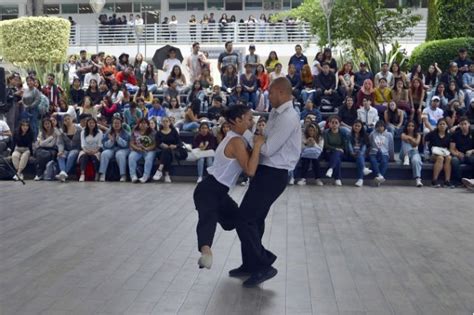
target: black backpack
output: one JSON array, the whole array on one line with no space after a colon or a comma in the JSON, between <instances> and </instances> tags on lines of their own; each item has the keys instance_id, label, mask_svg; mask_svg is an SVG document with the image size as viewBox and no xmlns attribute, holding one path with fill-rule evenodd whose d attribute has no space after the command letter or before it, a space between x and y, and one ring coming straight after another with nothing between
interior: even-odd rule
<instances>
[{"instance_id":1,"label":"black backpack","mask_svg":"<svg viewBox=\"0 0 474 315\"><path fill-rule=\"evenodd\" d=\"M15 174L12 169L14 167L10 164L6 164L9 163L8 161L2 158L0 158L0 180L12 180L12 179Z\"/></svg>"},{"instance_id":2,"label":"black backpack","mask_svg":"<svg viewBox=\"0 0 474 315\"><path fill-rule=\"evenodd\" d=\"M5 91L5 101L0 101L0 113L4 114L9 112L12 107L13 107L14 103L14 92L12 89L8 88Z\"/></svg>"}]
</instances>

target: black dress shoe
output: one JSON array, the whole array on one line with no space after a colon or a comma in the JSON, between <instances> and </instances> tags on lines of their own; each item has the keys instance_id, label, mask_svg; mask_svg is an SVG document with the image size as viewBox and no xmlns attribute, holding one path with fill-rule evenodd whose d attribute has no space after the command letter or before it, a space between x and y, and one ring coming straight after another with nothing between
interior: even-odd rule
<instances>
[{"instance_id":1,"label":"black dress shoe","mask_svg":"<svg viewBox=\"0 0 474 315\"><path fill-rule=\"evenodd\" d=\"M243 286L249 288L254 287L265 281L270 279L277 275L278 271L274 268L270 266L270 267L267 268L258 272L252 273L249 279L245 281L244 280Z\"/></svg>"},{"instance_id":2,"label":"black dress shoe","mask_svg":"<svg viewBox=\"0 0 474 315\"><path fill-rule=\"evenodd\" d=\"M251 272L245 269L243 265L240 266L240 267L233 269L229 271L229 276L232 277L239 277L250 276L251 274Z\"/></svg>"}]
</instances>

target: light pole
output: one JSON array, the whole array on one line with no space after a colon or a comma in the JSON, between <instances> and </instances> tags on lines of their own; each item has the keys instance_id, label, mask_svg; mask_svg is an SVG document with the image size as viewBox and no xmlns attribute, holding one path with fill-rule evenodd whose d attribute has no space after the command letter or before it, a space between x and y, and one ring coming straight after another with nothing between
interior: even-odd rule
<instances>
[{"instance_id":1,"label":"light pole","mask_svg":"<svg viewBox=\"0 0 474 315\"><path fill-rule=\"evenodd\" d=\"M328 42L328 47L331 48L331 38L330 19L335 0L320 0L320 4L323 11L325 15L327 22Z\"/></svg>"},{"instance_id":2,"label":"light pole","mask_svg":"<svg viewBox=\"0 0 474 315\"><path fill-rule=\"evenodd\" d=\"M107 0L90 0L89 2L91 7L94 12L94 13L99 14L102 10L105 5L106 1ZM96 35L97 33L96 40L96 53L98 53L99 49L98 47L99 43L99 27L97 20L96 21Z\"/></svg>"}]
</instances>

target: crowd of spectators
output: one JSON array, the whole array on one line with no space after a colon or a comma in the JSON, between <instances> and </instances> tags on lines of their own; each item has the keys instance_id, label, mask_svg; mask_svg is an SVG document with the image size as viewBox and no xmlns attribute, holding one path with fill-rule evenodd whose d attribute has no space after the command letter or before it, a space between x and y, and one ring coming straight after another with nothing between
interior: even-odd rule
<instances>
[{"instance_id":1,"label":"crowd of spectators","mask_svg":"<svg viewBox=\"0 0 474 315\"><path fill-rule=\"evenodd\" d=\"M45 83L31 70L24 80L18 73L12 73L7 79L7 96L11 106L0 125L0 154L11 154L14 166L18 173L14 179L21 179L30 157L35 157L35 181L52 177L65 182L71 173L78 172L80 182L95 174L96 179L102 181L113 178L125 182L129 173L132 182L146 182L152 179L171 182L170 171L172 162L186 159L191 152L196 157L199 182L204 174L204 165L212 166L212 153L229 128L221 116L226 107L241 104L249 106L257 113L269 112L271 108L268 96L268 87L275 78L286 77L292 83L295 108L301 118L303 141L300 169L289 174L289 182L305 185L311 167L317 184L322 186L320 160L327 159L328 167L324 175L333 179L336 186L342 185L342 161L353 161L357 167L357 186L362 186L364 177L372 173L378 186L384 182L389 162L395 160L394 139L401 138L399 157L403 165L411 165L416 185L422 187L421 174L423 163L434 163L431 185L453 187L461 182L461 164L474 164L474 142L471 125L474 121L474 65L463 48L444 73L435 62L426 71L416 64L408 73L403 72L398 64L383 63L380 72L373 74L362 61L357 72L350 61L338 66L329 48L321 51L310 64L300 45L296 45L288 64L283 65L273 50L265 60L256 54L256 45L250 45L248 54L242 57L228 40L217 61L217 73L211 73L210 61L197 42L193 43L191 54L182 61L176 57L176 50L171 49L162 67L166 80L157 81L157 72L153 64L146 61L140 53L132 61L126 52L117 57L100 53L90 55L82 50L79 57L72 55L62 69L68 81L67 86L59 86L54 74L49 74ZM183 131L196 136L188 149L181 139ZM257 123L260 133L265 128L265 121L263 117ZM221 86L214 83L216 76L220 76ZM370 168L366 167L366 160L370 161ZM444 171L444 181L439 180Z\"/></svg>"}]
</instances>

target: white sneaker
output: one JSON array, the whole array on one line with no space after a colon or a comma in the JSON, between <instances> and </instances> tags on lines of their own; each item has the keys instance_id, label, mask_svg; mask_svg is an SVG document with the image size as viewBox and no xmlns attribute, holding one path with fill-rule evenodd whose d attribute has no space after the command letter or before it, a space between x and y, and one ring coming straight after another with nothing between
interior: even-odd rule
<instances>
[{"instance_id":1,"label":"white sneaker","mask_svg":"<svg viewBox=\"0 0 474 315\"><path fill-rule=\"evenodd\" d=\"M376 185L379 186L384 182L385 182L385 178L383 176L379 174L379 175L374 178Z\"/></svg>"},{"instance_id":2,"label":"white sneaker","mask_svg":"<svg viewBox=\"0 0 474 315\"><path fill-rule=\"evenodd\" d=\"M202 177L198 177L197 182L198 183L202 182L203 178Z\"/></svg>"},{"instance_id":3,"label":"white sneaker","mask_svg":"<svg viewBox=\"0 0 474 315\"><path fill-rule=\"evenodd\" d=\"M24 180L24 176L23 173L19 173L18 175L20 180Z\"/></svg>"},{"instance_id":4,"label":"white sneaker","mask_svg":"<svg viewBox=\"0 0 474 315\"><path fill-rule=\"evenodd\" d=\"M410 162L409 157L410 156L406 155L405 154L404 159L403 165L406 166L410 165Z\"/></svg>"},{"instance_id":5,"label":"white sneaker","mask_svg":"<svg viewBox=\"0 0 474 315\"><path fill-rule=\"evenodd\" d=\"M299 179L301 180L297 181L297 185L302 186L306 185L306 179L302 178L304 179Z\"/></svg>"},{"instance_id":6,"label":"white sneaker","mask_svg":"<svg viewBox=\"0 0 474 315\"><path fill-rule=\"evenodd\" d=\"M342 181L338 179L336 179L334 183L336 187L337 186L342 186Z\"/></svg>"},{"instance_id":7,"label":"white sneaker","mask_svg":"<svg viewBox=\"0 0 474 315\"><path fill-rule=\"evenodd\" d=\"M79 182L84 182L85 180L85 175L80 175Z\"/></svg>"},{"instance_id":8,"label":"white sneaker","mask_svg":"<svg viewBox=\"0 0 474 315\"><path fill-rule=\"evenodd\" d=\"M331 168L329 168L326 173L326 175L325 173L326 177L331 178L333 174L333 169Z\"/></svg>"},{"instance_id":9,"label":"white sneaker","mask_svg":"<svg viewBox=\"0 0 474 315\"><path fill-rule=\"evenodd\" d=\"M155 181L159 181L163 176L163 175L162 171L159 170L158 169L153 177L154 182Z\"/></svg>"},{"instance_id":10,"label":"white sneaker","mask_svg":"<svg viewBox=\"0 0 474 315\"><path fill-rule=\"evenodd\" d=\"M101 174L99 180L101 182L105 182L106 178L105 180L105 174Z\"/></svg>"},{"instance_id":11,"label":"white sneaker","mask_svg":"<svg viewBox=\"0 0 474 315\"><path fill-rule=\"evenodd\" d=\"M421 178L416 178L416 187L420 187L419 188L423 187L423 184Z\"/></svg>"},{"instance_id":12,"label":"white sneaker","mask_svg":"<svg viewBox=\"0 0 474 315\"><path fill-rule=\"evenodd\" d=\"M210 269L212 265L213 259L212 255L206 254L202 254L198 261L199 268L205 268Z\"/></svg>"},{"instance_id":13,"label":"white sneaker","mask_svg":"<svg viewBox=\"0 0 474 315\"><path fill-rule=\"evenodd\" d=\"M149 177L145 175L144 175L138 180L142 183L146 183L148 181Z\"/></svg>"},{"instance_id":14,"label":"white sneaker","mask_svg":"<svg viewBox=\"0 0 474 315\"><path fill-rule=\"evenodd\" d=\"M169 175L165 175L164 180L165 183L172 183L172 181Z\"/></svg>"},{"instance_id":15,"label":"white sneaker","mask_svg":"<svg viewBox=\"0 0 474 315\"><path fill-rule=\"evenodd\" d=\"M120 178L120 182L126 182L126 175L122 175Z\"/></svg>"},{"instance_id":16,"label":"white sneaker","mask_svg":"<svg viewBox=\"0 0 474 315\"><path fill-rule=\"evenodd\" d=\"M295 181L293 177L291 179L290 177L289 184L290 185L294 185Z\"/></svg>"},{"instance_id":17,"label":"white sneaker","mask_svg":"<svg viewBox=\"0 0 474 315\"><path fill-rule=\"evenodd\" d=\"M131 178L131 182L134 183L138 182L138 177L136 176L132 176Z\"/></svg>"},{"instance_id":18,"label":"white sneaker","mask_svg":"<svg viewBox=\"0 0 474 315\"><path fill-rule=\"evenodd\" d=\"M324 186L324 183L320 180L322 179L317 178L315 182L317 186Z\"/></svg>"},{"instance_id":19,"label":"white sneaker","mask_svg":"<svg viewBox=\"0 0 474 315\"><path fill-rule=\"evenodd\" d=\"M34 177L34 181L40 181L41 179L41 177L37 175Z\"/></svg>"},{"instance_id":20,"label":"white sneaker","mask_svg":"<svg viewBox=\"0 0 474 315\"><path fill-rule=\"evenodd\" d=\"M360 179L356 181L355 186L358 187L362 187L363 185L363 179Z\"/></svg>"},{"instance_id":21,"label":"white sneaker","mask_svg":"<svg viewBox=\"0 0 474 315\"><path fill-rule=\"evenodd\" d=\"M19 179L20 178L16 175L14 175L13 178L14 181L18 181Z\"/></svg>"},{"instance_id":22,"label":"white sneaker","mask_svg":"<svg viewBox=\"0 0 474 315\"><path fill-rule=\"evenodd\" d=\"M372 170L366 167L364 167L363 172L364 176L367 176L371 174L372 172Z\"/></svg>"},{"instance_id":23,"label":"white sneaker","mask_svg":"<svg viewBox=\"0 0 474 315\"><path fill-rule=\"evenodd\" d=\"M65 181L68 176L66 172L65 171L61 171L58 176L59 176L59 180L62 182L66 182Z\"/></svg>"}]
</instances>

